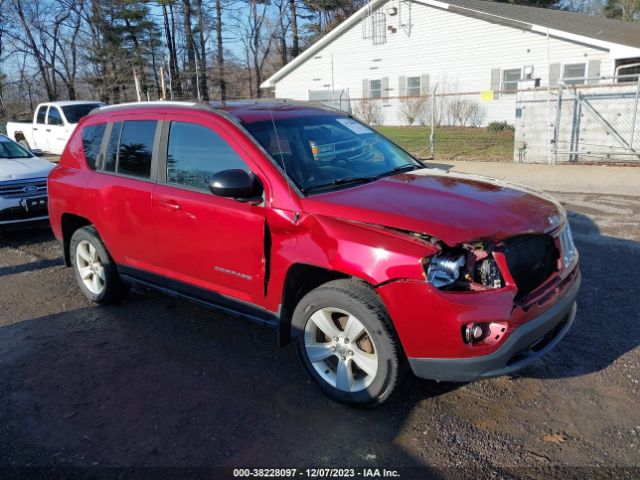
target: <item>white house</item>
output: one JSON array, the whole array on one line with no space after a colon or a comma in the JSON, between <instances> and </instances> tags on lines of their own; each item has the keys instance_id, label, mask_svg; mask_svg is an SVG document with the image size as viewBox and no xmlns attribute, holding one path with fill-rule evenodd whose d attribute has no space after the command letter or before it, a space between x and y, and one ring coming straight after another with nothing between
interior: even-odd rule
<instances>
[{"instance_id":1,"label":"white house","mask_svg":"<svg viewBox=\"0 0 640 480\"><path fill-rule=\"evenodd\" d=\"M515 121L515 91L523 79L528 81L519 87L556 87L561 80L566 84L611 83L614 75L640 72L640 25L569 12L476 0L372 0L370 4L360 10L264 82L261 88L274 89L276 98L324 101L346 110L355 109L364 103L375 103L381 114L380 123L395 125L407 123L402 111L403 98L430 94L435 87L438 94L451 94L478 104L483 112L472 123L480 125L495 120ZM614 81L637 81L633 76Z\"/></svg>"}]
</instances>

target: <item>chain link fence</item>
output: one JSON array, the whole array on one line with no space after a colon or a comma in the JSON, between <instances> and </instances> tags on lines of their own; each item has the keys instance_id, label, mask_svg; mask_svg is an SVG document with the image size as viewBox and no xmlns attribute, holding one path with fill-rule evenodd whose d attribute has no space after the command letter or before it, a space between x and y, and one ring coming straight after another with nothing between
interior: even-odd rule
<instances>
[{"instance_id":1,"label":"chain link fence","mask_svg":"<svg viewBox=\"0 0 640 480\"><path fill-rule=\"evenodd\" d=\"M349 113L376 128L419 158L439 161L456 160L510 161L528 163L597 162L640 163L640 83L638 75L603 78L575 78L570 85L561 84L555 88L537 88L530 81L520 82L512 91L462 92L444 92L436 85L428 95L375 98L350 98L348 90L309 92L309 99Z\"/></svg>"}]
</instances>

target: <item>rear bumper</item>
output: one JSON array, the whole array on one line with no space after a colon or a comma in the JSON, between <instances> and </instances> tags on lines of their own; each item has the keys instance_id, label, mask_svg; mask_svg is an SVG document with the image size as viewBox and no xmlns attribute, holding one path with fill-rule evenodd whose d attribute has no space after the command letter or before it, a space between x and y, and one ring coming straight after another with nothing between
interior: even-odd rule
<instances>
[{"instance_id":1,"label":"rear bumper","mask_svg":"<svg viewBox=\"0 0 640 480\"><path fill-rule=\"evenodd\" d=\"M581 281L580 273L567 292L551 307L535 318L518 327L505 341L499 349L490 354L476 357L462 358L409 358L409 362L415 375L421 378L432 379L440 381L467 382L485 378L509 374L529 365L547 353L558 344L570 328L576 315L576 299Z\"/></svg>"}]
</instances>

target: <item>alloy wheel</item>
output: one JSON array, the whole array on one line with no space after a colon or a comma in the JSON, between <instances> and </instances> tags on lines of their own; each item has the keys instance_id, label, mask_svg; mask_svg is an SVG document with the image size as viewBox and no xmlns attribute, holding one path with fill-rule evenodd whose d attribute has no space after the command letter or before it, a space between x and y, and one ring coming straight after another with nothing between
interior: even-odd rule
<instances>
[{"instance_id":1,"label":"alloy wheel","mask_svg":"<svg viewBox=\"0 0 640 480\"><path fill-rule=\"evenodd\" d=\"M330 307L326 307L318 310L311 315L306 323L304 335L306 355L316 372L330 385L342 391L349 392L356 392L366 389L374 380L378 371L378 355L372 338L363 323L354 316L341 309Z\"/></svg>"},{"instance_id":2,"label":"alloy wheel","mask_svg":"<svg viewBox=\"0 0 640 480\"><path fill-rule=\"evenodd\" d=\"M76 267L80 277L85 287L93 294L98 295L104 290L105 284L105 273L101 258L95 246L86 240L81 240L76 247Z\"/></svg>"}]
</instances>

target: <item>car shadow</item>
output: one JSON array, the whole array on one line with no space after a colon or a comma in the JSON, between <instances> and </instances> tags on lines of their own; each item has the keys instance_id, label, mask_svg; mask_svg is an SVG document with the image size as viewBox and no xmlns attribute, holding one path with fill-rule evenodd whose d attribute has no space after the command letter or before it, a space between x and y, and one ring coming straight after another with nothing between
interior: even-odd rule
<instances>
[{"instance_id":1,"label":"car shadow","mask_svg":"<svg viewBox=\"0 0 640 480\"><path fill-rule=\"evenodd\" d=\"M577 300L577 315L573 326L557 347L535 363L519 372L517 376L536 378L561 378L585 375L605 369L612 363L639 345L640 339L637 304L634 300L637 296L637 269L640 256L640 242L604 235L593 221L588 216L569 210L568 215L580 257L580 266L583 281Z\"/></svg>"},{"instance_id":2,"label":"car shadow","mask_svg":"<svg viewBox=\"0 0 640 480\"><path fill-rule=\"evenodd\" d=\"M60 266L64 265L64 260L61 258L56 258L54 259L44 259L17 265L13 266L6 266L0 267L0 277L2 276L21 273L49 268L55 266Z\"/></svg>"},{"instance_id":3,"label":"car shadow","mask_svg":"<svg viewBox=\"0 0 640 480\"><path fill-rule=\"evenodd\" d=\"M272 330L148 291L137 291L120 306L87 307L27 320L0 328L0 443L0 465L105 465L278 467L297 466L345 467L424 466L423 462L396 443L396 437L416 403L446 393L455 386L408 380L388 402L376 409L356 409L336 404L321 394L299 367L292 348L278 349Z\"/></svg>"},{"instance_id":4,"label":"car shadow","mask_svg":"<svg viewBox=\"0 0 640 480\"><path fill-rule=\"evenodd\" d=\"M304 466L424 467L426 459L409 446L437 439L444 420L433 411L439 398L453 392L463 384L427 382L410 376L387 402L376 409L356 409L339 405L324 397L298 366L293 348L278 349L273 331L146 290L137 290L122 305L107 307L88 306L0 327L0 442L0 465L87 466L254 466L263 467ZM569 212L580 254L583 281L576 324L554 350L518 375L523 377L550 379L578 376L602 370L639 344L640 331L633 303L635 272L630 265L640 252L640 243L603 235L586 215ZM26 235L1 239L14 245L33 241ZM438 478L438 471L427 469L417 471L422 478ZM433 446L433 450L451 448L446 445Z\"/></svg>"},{"instance_id":5,"label":"car shadow","mask_svg":"<svg viewBox=\"0 0 640 480\"><path fill-rule=\"evenodd\" d=\"M0 230L0 247L4 245L16 248L21 246L25 246L37 244L51 240L56 240L48 222L35 226L18 224L4 227Z\"/></svg>"}]
</instances>

